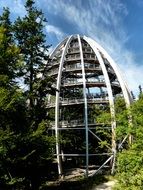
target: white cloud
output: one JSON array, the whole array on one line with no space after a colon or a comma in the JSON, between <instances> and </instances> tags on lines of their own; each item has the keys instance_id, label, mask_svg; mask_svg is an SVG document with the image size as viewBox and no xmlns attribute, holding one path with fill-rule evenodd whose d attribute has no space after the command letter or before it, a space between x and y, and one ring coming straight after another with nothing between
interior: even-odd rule
<instances>
[{"instance_id":1,"label":"white cloud","mask_svg":"<svg viewBox=\"0 0 143 190\"><path fill-rule=\"evenodd\" d=\"M60 0L55 0L54 4L52 0L45 0L48 4L48 11L56 15L61 15L72 25L76 26L81 33L90 37L94 39L105 48L105 49L112 57L122 70L122 72L125 76L125 78L129 84L130 89L136 93L138 86L143 80L143 74L142 76L143 66L138 64L137 66L134 53L129 50L125 46L130 37L126 32L124 27L123 22L124 17L128 14L128 10L121 0L106 0L86 1L86 6L82 6L83 0L78 0L76 4L76 2Z\"/></svg>"},{"instance_id":2,"label":"white cloud","mask_svg":"<svg viewBox=\"0 0 143 190\"><path fill-rule=\"evenodd\" d=\"M126 79L129 84L130 89L136 92L139 84L143 81L143 77L142 73L143 69L143 66L136 63L136 55L132 52L126 48L126 42L130 41L130 36L126 33L125 28L123 24L123 20L128 13L128 9L127 8L122 0L87 0L89 1L81 0L76 1L70 0L36 0L37 5L42 8L44 4L44 9L52 15L62 18L63 17L67 22L73 26L78 29L81 34L86 35L94 39L105 48L105 49L112 57L122 70L122 72L125 76ZM0 0L0 7L6 6L10 7L12 13L22 16L25 14L25 9L23 4L23 0ZM56 37L58 41L61 41L66 35L65 29L61 27L57 27L55 22L54 24L46 26L46 31ZM143 0L139 0L138 4L142 6Z\"/></svg>"},{"instance_id":3,"label":"white cloud","mask_svg":"<svg viewBox=\"0 0 143 190\"><path fill-rule=\"evenodd\" d=\"M59 28L55 26L51 25L48 25L45 27L48 34L49 33L54 34L59 41L62 40L65 35L65 33Z\"/></svg>"},{"instance_id":4,"label":"white cloud","mask_svg":"<svg viewBox=\"0 0 143 190\"><path fill-rule=\"evenodd\" d=\"M23 1L21 0L0 0L0 6L1 8L5 7L9 7L10 8L10 12L19 16L24 16L26 13L25 8L23 4Z\"/></svg>"},{"instance_id":5,"label":"white cloud","mask_svg":"<svg viewBox=\"0 0 143 190\"><path fill-rule=\"evenodd\" d=\"M139 92L138 86L141 85L143 86L143 73L142 75L143 69L143 65L139 65L134 62L136 61L132 61L132 57L130 63L128 61L128 64L120 64L120 68L122 72L122 75L124 75L124 77L128 83L130 90L132 90L133 91L136 96ZM128 57L125 59L130 59L130 55L126 54L127 55L124 55Z\"/></svg>"}]
</instances>

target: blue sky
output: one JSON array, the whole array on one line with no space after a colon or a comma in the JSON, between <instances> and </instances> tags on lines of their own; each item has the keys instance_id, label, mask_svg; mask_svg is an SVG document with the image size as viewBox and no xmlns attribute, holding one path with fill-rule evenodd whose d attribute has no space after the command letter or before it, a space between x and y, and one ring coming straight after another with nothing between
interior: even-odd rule
<instances>
[{"instance_id":1,"label":"blue sky","mask_svg":"<svg viewBox=\"0 0 143 190\"><path fill-rule=\"evenodd\" d=\"M131 90L136 94L138 91L138 85L143 85L143 0L35 0L38 8L42 9L48 21L47 25L45 27L45 31L47 35L47 41L53 47L68 35L80 33L79 34L88 36L94 39L104 47L121 69L122 73L127 81ZM2 11L2 7L7 6L11 9L11 17L13 21L17 16L24 16L25 14L24 4L25 0L0 0L0 14Z\"/></svg>"}]
</instances>

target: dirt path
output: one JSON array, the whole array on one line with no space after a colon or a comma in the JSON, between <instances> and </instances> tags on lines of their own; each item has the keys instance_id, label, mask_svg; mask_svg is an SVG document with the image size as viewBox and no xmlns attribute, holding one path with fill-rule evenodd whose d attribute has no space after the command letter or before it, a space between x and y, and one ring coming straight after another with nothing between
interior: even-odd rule
<instances>
[{"instance_id":1,"label":"dirt path","mask_svg":"<svg viewBox=\"0 0 143 190\"><path fill-rule=\"evenodd\" d=\"M115 181L109 181L105 183L103 183L97 186L92 188L91 190L112 190L112 188L115 184Z\"/></svg>"}]
</instances>

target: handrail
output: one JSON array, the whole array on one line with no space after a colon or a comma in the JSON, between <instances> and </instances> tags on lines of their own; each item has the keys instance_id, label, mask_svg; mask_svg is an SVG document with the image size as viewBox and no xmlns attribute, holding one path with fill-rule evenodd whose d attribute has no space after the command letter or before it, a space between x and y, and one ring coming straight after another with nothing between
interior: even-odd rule
<instances>
[{"instance_id":1,"label":"handrail","mask_svg":"<svg viewBox=\"0 0 143 190\"><path fill-rule=\"evenodd\" d=\"M66 85L81 85L84 83L82 81L78 81L74 80L76 81L64 81L63 86ZM85 82L88 84L89 83L93 83L97 84L102 83L100 84L105 83L105 81L101 79L97 81L92 81L94 80L90 81L89 80Z\"/></svg>"},{"instance_id":2,"label":"handrail","mask_svg":"<svg viewBox=\"0 0 143 190\"><path fill-rule=\"evenodd\" d=\"M83 119L79 119L77 120L73 120L67 121L69 120L63 120L59 122L60 127L64 127L69 128L71 127L72 128L76 126L84 126L85 123L84 123ZM95 119L90 120L88 121L88 125L92 125L101 126L105 125L105 123L97 123ZM53 122L50 122L51 127L52 126L56 125L55 124L54 120ZM108 122L107 125L110 125ZM110 127L105 127L108 128Z\"/></svg>"},{"instance_id":3,"label":"handrail","mask_svg":"<svg viewBox=\"0 0 143 190\"><path fill-rule=\"evenodd\" d=\"M62 71L65 72L76 71L81 70L81 66L79 65L80 66L75 65L71 65L69 66L65 66L64 70ZM92 71L96 70L100 71L101 69L101 67L99 66L97 66L93 64L87 64L89 65L85 65L85 70L90 69L94 70ZM52 69L49 71L48 72L49 75L54 75L58 73L58 68L54 69ZM108 69L108 73L109 72L113 74L115 73L110 69ZM60 63L54 63L56 64L51 65L53 64L50 65L51 67L59 64Z\"/></svg>"},{"instance_id":4,"label":"handrail","mask_svg":"<svg viewBox=\"0 0 143 190\"><path fill-rule=\"evenodd\" d=\"M84 103L84 99L83 98L79 99L76 98L72 99L65 98L63 99L61 98L59 103L61 104L59 105L69 105L76 104L80 104ZM107 96L105 97L100 97L96 98L98 97L94 98L95 97L91 98L87 98L87 103L91 104L92 103L102 103L100 102L104 103L102 102L107 103L108 103L109 99ZM54 107L55 105L55 101L49 101L48 103L47 101L48 107Z\"/></svg>"}]
</instances>

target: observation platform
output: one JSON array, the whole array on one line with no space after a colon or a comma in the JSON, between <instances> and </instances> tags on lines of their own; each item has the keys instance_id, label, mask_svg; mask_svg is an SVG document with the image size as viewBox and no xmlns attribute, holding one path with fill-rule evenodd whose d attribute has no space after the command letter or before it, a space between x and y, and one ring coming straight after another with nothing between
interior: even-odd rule
<instances>
[{"instance_id":1,"label":"observation platform","mask_svg":"<svg viewBox=\"0 0 143 190\"><path fill-rule=\"evenodd\" d=\"M98 76L98 75L102 75L103 74L102 71L101 67L97 65L93 64L88 64L84 67L86 74L91 73L92 73ZM71 65L69 66L65 66L63 69L63 76L64 74L75 73L82 73L82 68L75 65ZM58 74L58 67L53 69L53 66L51 66L50 69L50 71L48 71L48 75L51 76L57 76ZM113 81L116 78L115 75L114 71L111 69L109 68L107 69L110 79L111 77ZM58 63L54 64L54 65L58 66L60 64Z\"/></svg>"},{"instance_id":2,"label":"observation platform","mask_svg":"<svg viewBox=\"0 0 143 190\"><path fill-rule=\"evenodd\" d=\"M72 120L70 121L64 120L59 122L59 126L58 130L71 129L71 130L73 129L80 130L82 130L80 129L85 130L85 124L83 120ZM88 128L92 130L93 129L97 129L95 128L102 129L107 129L111 130L111 124L109 123L110 124L106 123L107 124L103 123L98 123L94 120L89 121L91 120L89 120L88 124ZM49 130L50 129L53 129L51 130L55 129L55 122L51 122L51 128L47 129Z\"/></svg>"},{"instance_id":3,"label":"observation platform","mask_svg":"<svg viewBox=\"0 0 143 190\"><path fill-rule=\"evenodd\" d=\"M77 98L73 99L63 98L65 99L60 100L59 105L62 106L68 106L77 105L84 104L84 99L75 99ZM108 104L109 102L109 100L107 96L106 98L102 98L90 99L87 98L87 103L90 104ZM55 106L55 102L49 102L47 106L49 108L54 108Z\"/></svg>"}]
</instances>

